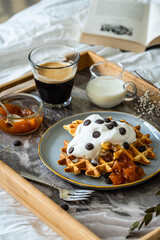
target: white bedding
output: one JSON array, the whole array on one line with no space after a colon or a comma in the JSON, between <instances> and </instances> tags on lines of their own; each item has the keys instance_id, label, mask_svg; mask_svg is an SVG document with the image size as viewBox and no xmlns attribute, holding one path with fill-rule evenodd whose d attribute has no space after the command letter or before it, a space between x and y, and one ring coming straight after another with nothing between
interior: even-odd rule
<instances>
[{"instance_id":1,"label":"white bedding","mask_svg":"<svg viewBox=\"0 0 160 240\"><path fill-rule=\"evenodd\" d=\"M30 70L30 66L27 57L30 50L39 45L50 42L53 43L60 43L66 45L71 45L80 51L91 50L103 56L109 60L122 62L126 69L132 72L135 70L140 73L154 84L160 87L160 49L158 48L154 49L138 54L130 52L123 52L119 50L106 47L96 46L91 46L78 43L80 33L85 21L89 3L89 0L42 0L42 1L15 15L3 24L0 24L0 84L4 83L22 75ZM34 216L13 198L0 188L0 240L18 240L27 239L41 240L48 239L57 240L61 239L60 237ZM112 239L122 239L120 238L109 238ZM104 237L103 239L109 239Z\"/></svg>"}]
</instances>

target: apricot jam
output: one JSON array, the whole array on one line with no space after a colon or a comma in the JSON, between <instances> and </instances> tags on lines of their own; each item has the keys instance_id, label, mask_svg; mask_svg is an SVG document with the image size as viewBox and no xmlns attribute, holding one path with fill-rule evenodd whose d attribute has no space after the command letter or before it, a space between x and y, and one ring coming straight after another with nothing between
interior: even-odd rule
<instances>
[{"instance_id":1,"label":"apricot jam","mask_svg":"<svg viewBox=\"0 0 160 240\"><path fill-rule=\"evenodd\" d=\"M121 161L115 161L113 167L112 166L113 171L109 176L109 177L112 181L114 185L122 184L127 183L133 182L138 180L142 178L145 174L144 173L143 168L140 167L136 165L133 161L126 159L125 159Z\"/></svg>"},{"instance_id":2,"label":"apricot jam","mask_svg":"<svg viewBox=\"0 0 160 240\"><path fill-rule=\"evenodd\" d=\"M37 114L38 115L31 116L35 113L33 111L27 108L23 108L17 105L13 105L9 103L5 103L5 106L10 113L13 114L20 116L20 118L12 119L11 121L9 118L8 122L6 116L7 116L6 112L1 106L0 109L0 129L5 132L11 134L17 135L21 135L29 133L34 131L39 128L43 119L43 114L42 112ZM23 117L27 117L28 118L23 118Z\"/></svg>"}]
</instances>

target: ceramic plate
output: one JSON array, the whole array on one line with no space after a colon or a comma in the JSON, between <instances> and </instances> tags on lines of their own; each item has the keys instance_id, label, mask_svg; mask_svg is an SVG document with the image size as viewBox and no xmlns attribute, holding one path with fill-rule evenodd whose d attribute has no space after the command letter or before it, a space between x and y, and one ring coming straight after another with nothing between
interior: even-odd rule
<instances>
[{"instance_id":1,"label":"ceramic plate","mask_svg":"<svg viewBox=\"0 0 160 240\"><path fill-rule=\"evenodd\" d=\"M43 135L39 143L39 155L44 164L53 172L60 177L69 182L83 187L105 190L128 187L141 183L149 179L155 175L160 171L160 154L159 150L160 138L160 131L148 122L129 114L120 112L103 111L97 111L95 112L91 112L83 113L71 116L63 119L50 127ZM69 131L64 130L63 125L70 124L74 120L78 119L83 121L87 116L96 113L104 117L112 116L114 120L126 119L125 120L134 126L139 125L141 126L141 133L145 134L149 133L152 141L152 146L154 146L154 151L157 156L156 159L151 160L151 164L143 167L145 174L146 174L144 178L135 182L119 185L112 185L106 184L103 176L97 179L89 177L82 173L78 175L74 175L70 173L66 173L64 170L65 166L61 166L56 163L59 158L60 150L63 146L63 141L66 140L70 141L73 137L67 132Z\"/></svg>"}]
</instances>

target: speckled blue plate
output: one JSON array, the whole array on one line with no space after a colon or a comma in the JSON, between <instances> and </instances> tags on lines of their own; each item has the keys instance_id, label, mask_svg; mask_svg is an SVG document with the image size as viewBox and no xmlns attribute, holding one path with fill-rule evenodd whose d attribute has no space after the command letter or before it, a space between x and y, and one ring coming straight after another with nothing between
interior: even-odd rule
<instances>
[{"instance_id":1,"label":"speckled blue plate","mask_svg":"<svg viewBox=\"0 0 160 240\"><path fill-rule=\"evenodd\" d=\"M126 113L110 111L98 111L94 112L88 112L75 115L63 119L50 127L43 135L39 143L38 152L39 150L39 155L44 164L53 172L57 175L63 179L79 186L84 187L102 190L110 190L132 186L143 182L149 179L155 175L160 171L160 134L159 130L155 128L152 124L137 117ZM154 146L154 152L157 156L156 159L151 160L151 164L147 165L148 166L143 166L144 171L146 175L143 179L130 183L119 185L106 184L104 180L105 180L103 176L97 179L89 177L82 173L78 175L74 175L70 173L66 173L64 170L65 166L61 166L56 163L59 158L60 150L63 146L64 139L70 141L73 137L67 132L69 131L64 130L63 125L69 124L73 121L78 119L83 121L87 116L96 113L104 117L112 116L113 119L117 120L124 119L128 122L134 126L139 125L141 126L141 133L145 134L149 133L152 141L152 146Z\"/></svg>"}]
</instances>

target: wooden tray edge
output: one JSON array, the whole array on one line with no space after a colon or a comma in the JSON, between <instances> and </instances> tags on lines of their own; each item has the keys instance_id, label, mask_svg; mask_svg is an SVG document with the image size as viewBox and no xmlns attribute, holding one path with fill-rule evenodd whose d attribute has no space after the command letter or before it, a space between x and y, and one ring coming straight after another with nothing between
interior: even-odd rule
<instances>
[{"instance_id":1,"label":"wooden tray edge","mask_svg":"<svg viewBox=\"0 0 160 240\"><path fill-rule=\"evenodd\" d=\"M41 220L47 225L54 231L64 239L69 240L75 240L76 235L76 240L80 240L84 239L89 240L101 240L97 236L88 229L55 203L36 188L12 169L2 161L0 159L0 187L6 191L32 213Z\"/></svg>"},{"instance_id":2,"label":"wooden tray edge","mask_svg":"<svg viewBox=\"0 0 160 240\"><path fill-rule=\"evenodd\" d=\"M123 79L125 82L130 81L136 84L138 91L138 95L139 97L143 95L144 93L145 92L149 90L150 91L156 94L157 94L157 96L153 96L152 99L157 99L157 97L158 96L159 97L158 100L160 100L160 91L157 87L148 81L143 79L144 78L139 78L139 77L127 71L125 71L123 75ZM7 83L2 84L0 87L0 91L3 96L3 92L6 94L4 91L10 89L10 92L24 92L29 91L35 89L35 85L33 82L32 84L28 86L24 86L23 85L23 83L25 83L33 79L33 75L32 72L31 72L22 76ZM88 68L93 64L102 61L106 61L106 59L104 57L100 56L93 52L89 51L85 51L80 53L80 58L78 66L78 71L80 71L86 68ZM21 85L22 85L22 87L16 91L15 86L20 85Z\"/></svg>"}]
</instances>

